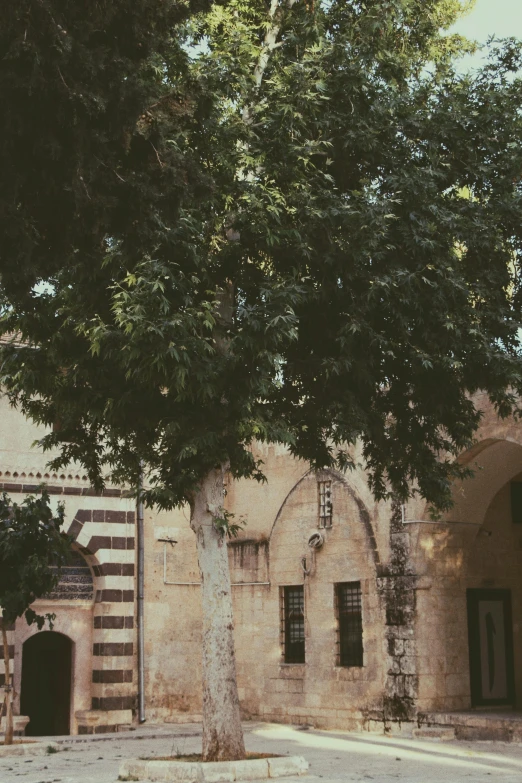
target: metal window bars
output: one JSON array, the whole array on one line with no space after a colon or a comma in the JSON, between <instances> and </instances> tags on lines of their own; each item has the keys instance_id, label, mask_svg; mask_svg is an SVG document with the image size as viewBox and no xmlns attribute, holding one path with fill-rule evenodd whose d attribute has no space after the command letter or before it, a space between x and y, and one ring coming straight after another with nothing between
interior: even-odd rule
<instances>
[{"instance_id":1,"label":"metal window bars","mask_svg":"<svg viewBox=\"0 0 522 783\"><path fill-rule=\"evenodd\" d=\"M331 481L318 481L318 495L319 517L319 528L332 528L332 515L333 511L332 502L332 496Z\"/></svg>"},{"instance_id":2,"label":"metal window bars","mask_svg":"<svg viewBox=\"0 0 522 783\"><path fill-rule=\"evenodd\" d=\"M304 608L304 589L302 585L293 587L284 587L282 590L282 617L283 625L282 632L283 650L284 663L305 663L305 631Z\"/></svg>"},{"instance_id":3,"label":"metal window bars","mask_svg":"<svg viewBox=\"0 0 522 783\"><path fill-rule=\"evenodd\" d=\"M360 582L348 582L336 584L336 602L338 621L338 665L349 667L363 667L363 640L362 617L362 598Z\"/></svg>"}]
</instances>

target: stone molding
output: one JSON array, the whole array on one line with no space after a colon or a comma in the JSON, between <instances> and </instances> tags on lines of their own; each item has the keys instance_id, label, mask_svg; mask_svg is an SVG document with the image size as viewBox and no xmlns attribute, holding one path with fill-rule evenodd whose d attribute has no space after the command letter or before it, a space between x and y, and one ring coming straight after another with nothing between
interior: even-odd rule
<instances>
[{"instance_id":1,"label":"stone molding","mask_svg":"<svg viewBox=\"0 0 522 783\"><path fill-rule=\"evenodd\" d=\"M71 495L93 497L132 498L132 493L126 490L114 488L107 488L101 491L97 491L91 487L82 487L66 485L48 485L44 482L37 484L28 484L5 482L0 482L0 491L24 494L38 492L43 486L49 494L56 495Z\"/></svg>"}]
</instances>

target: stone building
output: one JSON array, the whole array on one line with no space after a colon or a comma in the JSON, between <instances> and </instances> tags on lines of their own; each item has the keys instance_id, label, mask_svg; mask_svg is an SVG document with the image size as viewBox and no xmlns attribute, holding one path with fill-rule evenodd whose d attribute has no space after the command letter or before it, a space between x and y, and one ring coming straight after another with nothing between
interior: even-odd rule
<instances>
[{"instance_id":1,"label":"stone building","mask_svg":"<svg viewBox=\"0 0 522 783\"><path fill-rule=\"evenodd\" d=\"M400 508L374 501L360 469L344 475L329 471L315 473L276 445L259 448L269 483L231 482L227 488L227 507L247 523L241 536L229 544L235 618L239 691L244 717L331 727L391 730L421 722L444 725L450 713L485 707L518 708L522 707L522 426L512 420L499 421L485 400L479 400L485 414L475 447L461 458L475 468L474 478L454 487L454 508L435 522L420 499ZM139 677L137 668L135 507L124 491L113 487L96 496L80 470L51 474L44 468L48 457L31 447L39 431L2 402L0 425L0 483L15 501L45 480L52 495L65 503L68 530L74 538L75 558L54 594L38 605L56 613L55 631L38 631L21 620L9 633L14 665L16 713L30 715L29 733L110 732L135 721ZM152 722L197 720L201 711L199 577L194 536L184 509L173 512L145 512L145 717Z\"/></svg>"}]
</instances>

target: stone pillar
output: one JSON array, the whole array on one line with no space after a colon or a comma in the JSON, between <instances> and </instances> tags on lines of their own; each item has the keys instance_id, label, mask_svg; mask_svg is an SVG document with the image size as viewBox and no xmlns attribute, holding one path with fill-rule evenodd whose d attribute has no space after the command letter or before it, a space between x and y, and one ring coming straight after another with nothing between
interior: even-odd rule
<instances>
[{"instance_id":1,"label":"stone pillar","mask_svg":"<svg viewBox=\"0 0 522 783\"><path fill-rule=\"evenodd\" d=\"M378 568L377 585L384 605L386 622L385 632L387 663L387 671L383 701L383 719L385 730L391 730L393 724L415 721L418 686L415 641L416 577L410 554L410 545L409 532L404 528L400 504L394 504L390 524L390 540L391 556L389 564Z\"/></svg>"}]
</instances>

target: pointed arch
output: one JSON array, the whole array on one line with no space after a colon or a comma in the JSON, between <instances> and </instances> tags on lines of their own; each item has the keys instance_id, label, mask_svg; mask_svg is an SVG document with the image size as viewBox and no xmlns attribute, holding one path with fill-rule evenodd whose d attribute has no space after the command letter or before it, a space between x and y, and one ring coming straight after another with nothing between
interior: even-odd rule
<instances>
[{"instance_id":1,"label":"pointed arch","mask_svg":"<svg viewBox=\"0 0 522 783\"><path fill-rule=\"evenodd\" d=\"M293 495L302 487L303 483L313 475L320 477L318 480L331 480L340 483L350 496L357 506L359 514L359 520L365 530L373 560L376 569L381 568L381 560L373 527L368 509L358 494L352 486L340 472L330 469L322 469L318 471L309 468L287 494L276 515L269 534L270 541L287 504L291 501Z\"/></svg>"}]
</instances>

